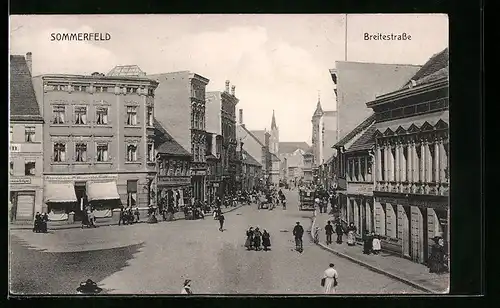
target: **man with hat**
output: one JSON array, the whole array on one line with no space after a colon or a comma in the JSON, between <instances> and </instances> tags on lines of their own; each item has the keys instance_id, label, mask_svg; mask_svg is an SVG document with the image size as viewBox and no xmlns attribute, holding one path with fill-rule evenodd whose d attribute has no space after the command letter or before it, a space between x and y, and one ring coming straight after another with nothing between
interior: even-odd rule
<instances>
[{"instance_id":1,"label":"man with hat","mask_svg":"<svg viewBox=\"0 0 500 308\"><path fill-rule=\"evenodd\" d=\"M432 273L441 273L446 271L446 267L444 263L445 257L444 245L444 241L442 237L440 236L435 236L433 239L435 243L432 245L431 250L431 256L430 254L428 265L429 263L429 272Z\"/></svg>"},{"instance_id":2,"label":"man with hat","mask_svg":"<svg viewBox=\"0 0 500 308\"><path fill-rule=\"evenodd\" d=\"M184 283L183 288L181 291L181 294L188 295L189 295L193 294L191 288L191 281L190 279L186 279Z\"/></svg>"},{"instance_id":3,"label":"man with hat","mask_svg":"<svg viewBox=\"0 0 500 308\"><path fill-rule=\"evenodd\" d=\"M295 238L296 248L298 251L302 251L303 250L303 246L302 239L304 231L303 227L300 224L300 222L296 222L296 225L293 230L293 234Z\"/></svg>"}]
</instances>

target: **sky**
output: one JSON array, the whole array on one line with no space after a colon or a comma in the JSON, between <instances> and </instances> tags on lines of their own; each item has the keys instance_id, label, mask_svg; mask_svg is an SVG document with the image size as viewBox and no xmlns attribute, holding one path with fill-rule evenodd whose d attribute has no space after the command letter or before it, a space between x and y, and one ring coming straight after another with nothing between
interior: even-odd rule
<instances>
[{"instance_id":1,"label":"sky","mask_svg":"<svg viewBox=\"0 0 500 308\"><path fill-rule=\"evenodd\" d=\"M137 65L148 74L188 70L210 79L206 91L223 91L226 79L236 86L236 95L240 100L236 109L243 109L243 121L249 129L270 129L271 117L274 109L280 132L280 141L305 141L310 143L312 130L311 119L319 97L324 110L335 110L335 95L329 69L335 68L335 61L410 64L422 65L432 56L448 46L448 19L446 15L435 14L431 15L347 15L347 36L346 31L346 15L314 15L70 15L10 16L10 32L9 49L11 54L22 55L32 51L34 76L47 73L74 74L108 73L116 65ZM63 33L86 32L109 33L112 38L108 41L51 41L51 33ZM366 32L371 34L382 33L407 33L411 35L411 41L366 41L363 36Z\"/></svg>"}]
</instances>

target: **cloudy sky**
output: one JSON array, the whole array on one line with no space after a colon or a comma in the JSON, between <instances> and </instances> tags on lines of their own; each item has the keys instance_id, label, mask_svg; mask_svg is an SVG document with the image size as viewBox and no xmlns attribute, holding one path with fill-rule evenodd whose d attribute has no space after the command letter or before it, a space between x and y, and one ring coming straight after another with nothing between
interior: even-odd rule
<instances>
[{"instance_id":1,"label":"cloudy sky","mask_svg":"<svg viewBox=\"0 0 500 308\"><path fill-rule=\"evenodd\" d=\"M136 64L148 74L185 70L190 70L210 79L208 91L223 90L226 79L236 86L236 93L240 101L237 107L244 109L244 121L250 129L269 129L272 111L275 110L281 141L310 141L311 129L310 119L316 105L319 90L323 109L335 110L335 97L329 69L335 67L335 61L345 61L345 15L100 15L63 16L11 16L10 23L11 30L10 49L11 54L24 54L30 50L33 54L33 74L59 73L88 74L97 71L107 73L116 65ZM347 61L410 64L423 64L431 56L448 46L448 18L444 15L347 15ZM106 32L112 35L110 41L74 42L59 42L50 40L50 34L58 32ZM405 32L411 35L412 41L363 41L364 32L374 33L398 33Z\"/></svg>"}]
</instances>

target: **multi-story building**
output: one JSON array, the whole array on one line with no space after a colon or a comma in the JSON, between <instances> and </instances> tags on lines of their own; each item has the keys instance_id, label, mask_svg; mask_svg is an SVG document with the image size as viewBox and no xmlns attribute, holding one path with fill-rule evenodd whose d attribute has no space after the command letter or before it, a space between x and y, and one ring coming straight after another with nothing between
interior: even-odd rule
<instances>
[{"instance_id":1,"label":"multi-story building","mask_svg":"<svg viewBox=\"0 0 500 308\"><path fill-rule=\"evenodd\" d=\"M375 202L374 206L376 231L388 239L381 244L414 261L424 263L428 260L433 237L442 236L447 247L449 236L448 228L449 206L448 201L449 179L448 125L449 121L448 78L448 48L430 58L404 87L399 90L380 96L365 105L374 110L376 118L375 129Z\"/></svg>"},{"instance_id":2,"label":"multi-story building","mask_svg":"<svg viewBox=\"0 0 500 308\"><path fill-rule=\"evenodd\" d=\"M252 135L258 139L260 143L264 145L268 149L263 160L263 165L266 181L266 185L278 185L280 181L280 158L278 157L279 153L279 129L276 123L275 115L273 110L273 113L271 123L271 131L263 130L251 130Z\"/></svg>"},{"instance_id":3,"label":"multi-story building","mask_svg":"<svg viewBox=\"0 0 500 308\"><path fill-rule=\"evenodd\" d=\"M154 92L158 83L146 78L144 73L136 66L117 66L106 75L95 73L89 76L56 74L44 75L34 78L44 121L44 161L45 201L50 220L65 223L81 219L83 210L88 206L96 207L95 217L99 220L112 219L113 211L121 205L129 207L145 207L154 202L153 194L154 188L153 183L156 173L154 143Z\"/></svg>"},{"instance_id":4,"label":"multi-story building","mask_svg":"<svg viewBox=\"0 0 500 308\"><path fill-rule=\"evenodd\" d=\"M301 177L303 177L303 154L311 147L305 142L279 142L279 158L281 162L280 169L280 177L281 181L290 184L298 183Z\"/></svg>"},{"instance_id":5,"label":"multi-story building","mask_svg":"<svg viewBox=\"0 0 500 308\"><path fill-rule=\"evenodd\" d=\"M155 102L157 106L154 116L158 121L181 146L190 153L192 157L191 168L191 177L192 191L188 194L198 200L205 200L207 163L206 160L206 142L205 89L210 80L197 74L187 71L180 71L160 74L148 75L149 78L157 81L159 85L155 92Z\"/></svg>"},{"instance_id":6,"label":"multi-story building","mask_svg":"<svg viewBox=\"0 0 500 308\"><path fill-rule=\"evenodd\" d=\"M222 163L222 170L223 174L222 183L222 193L227 194L233 193L236 191L237 176L237 167L239 160L237 154L236 119L236 105L239 101L235 95L235 86L231 85L231 93L230 90L230 82L228 79L225 83L225 89L223 92L215 91L207 93L207 99L209 103L221 107L220 112L222 143L222 150L220 158Z\"/></svg>"},{"instance_id":7,"label":"multi-story building","mask_svg":"<svg viewBox=\"0 0 500 308\"><path fill-rule=\"evenodd\" d=\"M156 182L156 187L155 192L157 196L156 200L161 212L164 207L171 206L178 209L188 203L188 193L191 187L191 154L186 150L177 142L173 138L159 122L155 118L154 123L154 139L156 154L157 173Z\"/></svg>"},{"instance_id":8,"label":"multi-story building","mask_svg":"<svg viewBox=\"0 0 500 308\"><path fill-rule=\"evenodd\" d=\"M241 154L242 158L241 167L241 191L251 191L257 188L259 184L259 180L262 176L262 165L246 151L242 149Z\"/></svg>"},{"instance_id":9,"label":"multi-story building","mask_svg":"<svg viewBox=\"0 0 500 308\"><path fill-rule=\"evenodd\" d=\"M31 77L32 65L32 55L29 51L25 57L21 55L10 55L10 110L10 131L9 140L10 144L9 159L9 175L10 207L9 218L11 222L32 222L36 212L46 212L47 210L43 203L43 120L35 94Z\"/></svg>"},{"instance_id":10,"label":"multi-story building","mask_svg":"<svg viewBox=\"0 0 500 308\"><path fill-rule=\"evenodd\" d=\"M341 140L345 135L351 131L361 122L371 114L371 110L366 107L365 103L374 99L376 96L393 91L399 88L403 85L419 70L420 66L416 65L396 64L367 63L343 61L336 61L335 69L330 69L330 73L334 84L334 90L336 95L337 127L337 136L336 140ZM330 147L336 142L328 140L327 146Z\"/></svg>"}]
</instances>

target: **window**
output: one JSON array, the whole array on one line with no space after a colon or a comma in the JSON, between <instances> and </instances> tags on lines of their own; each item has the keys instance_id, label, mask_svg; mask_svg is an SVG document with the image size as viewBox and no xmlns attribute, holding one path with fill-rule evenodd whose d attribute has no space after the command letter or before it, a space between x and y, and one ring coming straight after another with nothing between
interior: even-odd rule
<instances>
[{"instance_id":1,"label":"window","mask_svg":"<svg viewBox=\"0 0 500 308\"><path fill-rule=\"evenodd\" d=\"M26 126L25 129L25 141L28 142L34 142L35 140L35 127L30 126Z\"/></svg>"},{"instance_id":2,"label":"window","mask_svg":"<svg viewBox=\"0 0 500 308\"><path fill-rule=\"evenodd\" d=\"M133 162L137 161L137 145L133 144L129 144L128 146L127 144L127 161L129 162Z\"/></svg>"},{"instance_id":3,"label":"window","mask_svg":"<svg viewBox=\"0 0 500 308\"><path fill-rule=\"evenodd\" d=\"M127 183L127 206L129 207L133 207L137 205L137 180L128 180Z\"/></svg>"},{"instance_id":4,"label":"window","mask_svg":"<svg viewBox=\"0 0 500 308\"><path fill-rule=\"evenodd\" d=\"M129 94L133 93L137 93L137 90L139 89L132 87L127 87L126 89L126 93Z\"/></svg>"},{"instance_id":5,"label":"window","mask_svg":"<svg viewBox=\"0 0 500 308\"><path fill-rule=\"evenodd\" d=\"M75 161L78 162L83 162L87 161L87 144L83 143L77 143L75 146Z\"/></svg>"},{"instance_id":6,"label":"window","mask_svg":"<svg viewBox=\"0 0 500 308\"><path fill-rule=\"evenodd\" d=\"M9 141L12 142L13 140L13 126L10 126L10 137Z\"/></svg>"},{"instance_id":7,"label":"window","mask_svg":"<svg viewBox=\"0 0 500 308\"><path fill-rule=\"evenodd\" d=\"M130 107L127 107L127 125L137 125L137 107L132 106L128 106Z\"/></svg>"},{"instance_id":8,"label":"window","mask_svg":"<svg viewBox=\"0 0 500 308\"><path fill-rule=\"evenodd\" d=\"M9 171L10 175L13 175L14 173L14 162L10 161L10 167Z\"/></svg>"},{"instance_id":9,"label":"window","mask_svg":"<svg viewBox=\"0 0 500 308\"><path fill-rule=\"evenodd\" d=\"M108 107L97 107L96 112L96 124L101 125L109 124L108 123Z\"/></svg>"},{"instance_id":10,"label":"window","mask_svg":"<svg viewBox=\"0 0 500 308\"><path fill-rule=\"evenodd\" d=\"M35 169L36 163L32 161L28 161L26 162L25 163L25 176L31 176L35 175L36 171Z\"/></svg>"},{"instance_id":11,"label":"window","mask_svg":"<svg viewBox=\"0 0 500 308\"><path fill-rule=\"evenodd\" d=\"M87 107L85 106L75 106L75 124L78 125L83 125L87 124Z\"/></svg>"},{"instance_id":12,"label":"window","mask_svg":"<svg viewBox=\"0 0 500 308\"><path fill-rule=\"evenodd\" d=\"M65 122L65 106L63 105L56 105L58 106L53 106L53 124L64 124Z\"/></svg>"},{"instance_id":13,"label":"window","mask_svg":"<svg viewBox=\"0 0 500 308\"><path fill-rule=\"evenodd\" d=\"M66 86L64 85L54 85L53 89L57 91L64 91L66 90Z\"/></svg>"},{"instance_id":14,"label":"window","mask_svg":"<svg viewBox=\"0 0 500 308\"><path fill-rule=\"evenodd\" d=\"M53 152L54 150L54 162L62 162L66 161L66 144L62 143L56 143L55 142Z\"/></svg>"},{"instance_id":15,"label":"window","mask_svg":"<svg viewBox=\"0 0 500 308\"><path fill-rule=\"evenodd\" d=\"M150 96L154 96L154 89L148 89L148 95Z\"/></svg>"},{"instance_id":16,"label":"window","mask_svg":"<svg viewBox=\"0 0 500 308\"><path fill-rule=\"evenodd\" d=\"M96 89L96 92L108 92L108 87L102 86L98 86L94 88Z\"/></svg>"},{"instance_id":17,"label":"window","mask_svg":"<svg viewBox=\"0 0 500 308\"><path fill-rule=\"evenodd\" d=\"M154 116L153 107L147 107L147 125L149 126L153 126L153 119L154 121L153 116Z\"/></svg>"},{"instance_id":18,"label":"window","mask_svg":"<svg viewBox=\"0 0 500 308\"><path fill-rule=\"evenodd\" d=\"M107 162L108 160L108 144L106 143L98 143L96 147L97 157L97 161L100 162Z\"/></svg>"},{"instance_id":19,"label":"window","mask_svg":"<svg viewBox=\"0 0 500 308\"><path fill-rule=\"evenodd\" d=\"M150 142L147 146L147 153L148 161L150 162L154 162L155 160L154 145L151 143Z\"/></svg>"},{"instance_id":20,"label":"window","mask_svg":"<svg viewBox=\"0 0 500 308\"><path fill-rule=\"evenodd\" d=\"M74 91L83 92L85 92L87 88L86 86L81 85L78 85L74 86Z\"/></svg>"},{"instance_id":21,"label":"window","mask_svg":"<svg viewBox=\"0 0 500 308\"><path fill-rule=\"evenodd\" d=\"M365 158L363 158L362 157L361 162L360 168L361 178L360 180L362 181L366 181L366 177L365 164Z\"/></svg>"}]
</instances>

